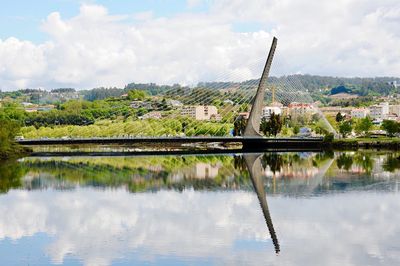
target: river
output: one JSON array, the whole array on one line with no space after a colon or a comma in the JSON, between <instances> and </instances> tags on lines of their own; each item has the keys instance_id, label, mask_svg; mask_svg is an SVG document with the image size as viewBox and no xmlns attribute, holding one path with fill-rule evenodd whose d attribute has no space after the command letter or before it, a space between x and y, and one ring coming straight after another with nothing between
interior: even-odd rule
<instances>
[{"instance_id":1,"label":"river","mask_svg":"<svg viewBox=\"0 0 400 266\"><path fill-rule=\"evenodd\" d=\"M28 157L12 162L0 163L0 265L234 265L400 265L400 153L369 151L353 152L292 152L253 154L245 154L89 157Z\"/></svg>"}]
</instances>

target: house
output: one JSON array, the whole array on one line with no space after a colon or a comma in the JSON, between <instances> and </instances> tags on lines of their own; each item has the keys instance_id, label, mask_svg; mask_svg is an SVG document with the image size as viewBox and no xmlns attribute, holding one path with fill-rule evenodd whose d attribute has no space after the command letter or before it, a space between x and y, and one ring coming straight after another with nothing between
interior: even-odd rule
<instances>
[{"instance_id":1,"label":"house","mask_svg":"<svg viewBox=\"0 0 400 266\"><path fill-rule=\"evenodd\" d=\"M242 117L247 120L249 117L250 113L248 112L240 112L237 117Z\"/></svg>"},{"instance_id":2,"label":"house","mask_svg":"<svg viewBox=\"0 0 400 266\"><path fill-rule=\"evenodd\" d=\"M383 102L377 105L373 105L369 107L370 113L370 115L372 119L381 121L384 120L389 113L389 106L388 102Z\"/></svg>"},{"instance_id":3,"label":"house","mask_svg":"<svg viewBox=\"0 0 400 266\"><path fill-rule=\"evenodd\" d=\"M326 107L320 107L319 109L324 113L328 114L332 114L336 115L337 113L341 113L343 115L351 115L351 111L354 110L350 107L343 107L333 106L330 106Z\"/></svg>"},{"instance_id":4,"label":"house","mask_svg":"<svg viewBox=\"0 0 400 266\"><path fill-rule=\"evenodd\" d=\"M214 106L206 106L198 105L196 106L184 106L181 111L181 115L184 116L188 116L193 118L197 120L210 120L214 119L218 121L218 118L220 121L220 116L218 115L218 111L216 107Z\"/></svg>"},{"instance_id":5,"label":"house","mask_svg":"<svg viewBox=\"0 0 400 266\"><path fill-rule=\"evenodd\" d=\"M315 113L316 111L312 105L307 103L302 103L293 102L288 105L289 110L289 114L294 117L295 116L299 116L312 113Z\"/></svg>"},{"instance_id":6,"label":"house","mask_svg":"<svg viewBox=\"0 0 400 266\"><path fill-rule=\"evenodd\" d=\"M386 117L385 120L399 121L397 120L399 120L399 116L398 115L393 113L389 113Z\"/></svg>"},{"instance_id":7,"label":"house","mask_svg":"<svg viewBox=\"0 0 400 266\"><path fill-rule=\"evenodd\" d=\"M276 114L277 115L281 115L282 113L282 109L280 107L274 106L265 106L262 110L262 117L268 119L271 117L272 113Z\"/></svg>"},{"instance_id":8,"label":"house","mask_svg":"<svg viewBox=\"0 0 400 266\"><path fill-rule=\"evenodd\" d=\"M151 112L147 113L140 117L139 118L144 120L147 119L161 119L162 117L162 116L161 112L155 111L153 112Z\"/></svg>"},{"instance_id":9,"label":"house","mask_svg":"<svg viewBox=\"0 0 400 266\"><path fill-rule=\"evenodd\" d=\"M130 107L134 109L143 108L148 109L146 110L153 109L153 107L151 103L152 102L138 101L133 101L130 103Z\"/></svg>"},{"instance_id":10,"label":"house","mask_svg":"<svg viewBox=\"0 0 400 266\"><path fill-rule=\"evenodd\" d=\"M367 117L370 113L370 110L366 108L356 108L351 111L351 117L353 118L357 118L359 119Z\"/></svg>"},{"instance_id":11,"label":"house","mask_svg":"<svg viewBox=\"0 0 400 266\"><path fill-rule=\"evenodd\" d=\"M390 105L389 108L389 113L395 114L399 116L400 116L400 105Z\"/></svg>"},{"instance_id":12,"label":"house","mask_svg":"<svg viewBox=\"0 0 400 266\"><path fill-rule=\"evenodd\" d=\"M234 105L234 102L232 100L228 99L226 100L224 100L223 103L225 104Z\"/></svg>"},{"instance_id":13,"label":"house","mask_svg":"<svg viewBox=\"0 0 400 266\"><path fill-rule=\"evenodd\" d=\"M175 100L169 99L168 101L167 99L167 104L171 106L176 108L181 107L183 106L182 102L181 102L177 100Z\"/></svg>"}]
</instances>

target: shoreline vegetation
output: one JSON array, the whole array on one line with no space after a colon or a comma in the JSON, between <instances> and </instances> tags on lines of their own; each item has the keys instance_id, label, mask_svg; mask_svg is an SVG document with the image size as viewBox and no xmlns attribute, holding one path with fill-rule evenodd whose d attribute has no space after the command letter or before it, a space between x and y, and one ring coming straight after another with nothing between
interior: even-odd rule
<instances>
[{"instance_id":1,"label":"shoreline vegetation","mask_svg":"<svg viewBox=\"0 0 400 266\"><path fill-rule=\"evenodd\" d=\"M5 118L0 118L0 161L5 160L19 158L24 156L30 153L31 149L22 146L16 143L14 139L16 135L20 130L19 123Z\"/></svg>"},{"instance_id":2,"label":"shoreline vegetation","mask_svg":"<svg viewBox=\"0 0 400 266\"><path fill-rule=\"evenodd\" d=\"M396 150L400 150L400 138L391 138L387 137L377 138L371 138L365 137L367 138L363 138L355 139L356 138L348 139L342 139L334 140L330 143L326 143L329 147L335 150L347 150L370 149L375 149Z\"/></svg>"}]
</instances>

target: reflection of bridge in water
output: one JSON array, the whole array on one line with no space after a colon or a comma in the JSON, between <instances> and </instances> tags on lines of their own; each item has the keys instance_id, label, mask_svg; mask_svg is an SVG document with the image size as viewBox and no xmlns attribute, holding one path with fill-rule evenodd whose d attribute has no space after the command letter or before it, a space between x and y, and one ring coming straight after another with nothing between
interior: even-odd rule
<instances>
[{"instance_id":1,"label":"reflection of bridge in water","mask_svg":"<svg viewBox=\"0 0 400 266\"><path fill-rule=\"evenodd\" d=\"M263 172L261 161L260 159L261 155L257 154L249 154L243 156L251 178L253 186L258 198L268 229L273 243L275 248L275 252L278 253L280 252L280 247L269 210L267 202L266 195L264 187L262 180Z\"/></svg>"},{"instance_id":2,"label":"reflection of bridge in water","mask_svg":"<svg viewBox=\"0 0 400 266\"><path fill-rule=\"evenodd\" d=\"M263 214L265 220L273 243L277 254L280 252L280 247L277 235L274 228L271 216L267 202L266 194L264 186L263 179L264 173L261 161L262 154L253 153L255 154L244 154L243 157L247 168L249 172L253 187L257 195ZM311 191L315 189L322 181L322 179L325 174L330 167L334 160L333 158L323 164L314 178L309 186L308 190Z\"/></svg>"},{"instance_id":3,"label":"reflection of bridge in water","mask_svg":"<svg viewBox=\"0 0 400 266\"><path fill-rule=\"evenodd\" d=\"M267 148L322 148L322 138L273 138L251 137L136 137L134 138L85 138L63 139L48 139L26 140L21 140L17 141L19 144L28 146L43 145L68 145L91 144L100 145L123 144L154 144L158 143L163 144L181 144L204 143L219 143L223 144L234 143L239 143L243 145L243 147L256 148L260 147Z\"/></svg>"}]
</instances>

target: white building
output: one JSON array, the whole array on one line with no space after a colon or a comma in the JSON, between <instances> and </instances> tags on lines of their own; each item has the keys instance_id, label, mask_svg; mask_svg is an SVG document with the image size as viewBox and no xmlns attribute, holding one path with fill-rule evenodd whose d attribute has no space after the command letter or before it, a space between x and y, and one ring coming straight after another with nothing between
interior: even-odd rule
<instances>
[{"instance_id":1,"label":"white building","mask_svg":"<svg viewBox=\"0 0 400 266\"><path fill-rule=\"evenodd\" d=\"M176 100L168 99L170 100L167 100L167 104L172 106L173 107L177 107L175 108L182 107L183 105L180 101Z\"/></svg>"},{"instance_id":2,"label":"white building","mask_svg":"<svg viewBox=\"0 0 400 266\"><path fill-rule=\"evenodd\" d=\"M262 117L264 117L268 119L271 117L272 113L275 113L275 115L281 115L282 113L282 111L280 107L274 106L265 106L262 110Z\"/></svg>"},{"instance_id":3,"label":"white building","mask_svg":"<svg viewBox=\"0 0 400 266\"><path fill-rule=\"evenodd\" d=\"M152 109L152 105L151 102L137 101L133 101L130 103L130 107L134 109L143 108L148 109L146 110Z\"/></svg>"},{"instance_id":4,"label":"white building","mask_svg":"<svg viewBox=\"0 0 400 266\"><path fill-rule=\"evenodd\" d=\"M398 121L399 119L398 115L393 113L389 113L386 117L385 119L387 120Z\"/></svg>"},{"instance_id":5,"label":"white building","mask_svg":"<svg viewBox=\"0 0 400 266\"><path fill-rule=\"evenodd\" d=\"M379 120L380 121L386 119L386 117L389 113L389 106L388 102L384 102L377 105L374 105L369 107L370 113L371 118L375 120Z\"/></svg>"},{"instance_id":6,"label":"white building","mask_svg":"<svg viewBox=\"0 0 400 266\"><path fill-rule=\"evenodd\" d=\"M390 105L389 108L389 112L393 114L397 114L395 115L400 116L400 105Z\"/></svg>"},{"instance_id":7,"label":"white building","mask_svg":"<svg viewBox=\"0 0 400 266\"><path fill-rule=\"evenodd\" d=\"M138 117L141 119L161 119L162 117L162 116L161 112L155 111L154 112L150 112L143 115L144 116Z\"/></svg>"},{"instance_id":8,"label":"white building","mask_svg":"<svg viewBox=\"0 0 400 266\"><path fill-rule=\"evenodd\" d=\"M316 112L316 111L312 105L307 103L304 103L293 102L288 105L289 110L289 114L292 116L300 116L308 114L312 114Z\"/></svg>"},{"instance_id":9,"label":"white building","mask_svg":"<svg viewBox=\"0 0 400 266\"><path fill-rule=\"evenodd\" d=\"M354 118L363 118L367 117L370 113L370 110L366 108L356 108L351 111L351 117Z\"/></svg>"},{"instance_id":10,"label":"white building","mask_svg":"<svg viewBox=\"0 0 400 266\"><path fill-rule=\"evenodd\" d=\"M184 106L181 111L181 115L184 116L189 116L197 120L212 120L214 119L218 121L222 118L220 116L218 113L218 109L214 106Z\"/></svg>"}]
</instances>

